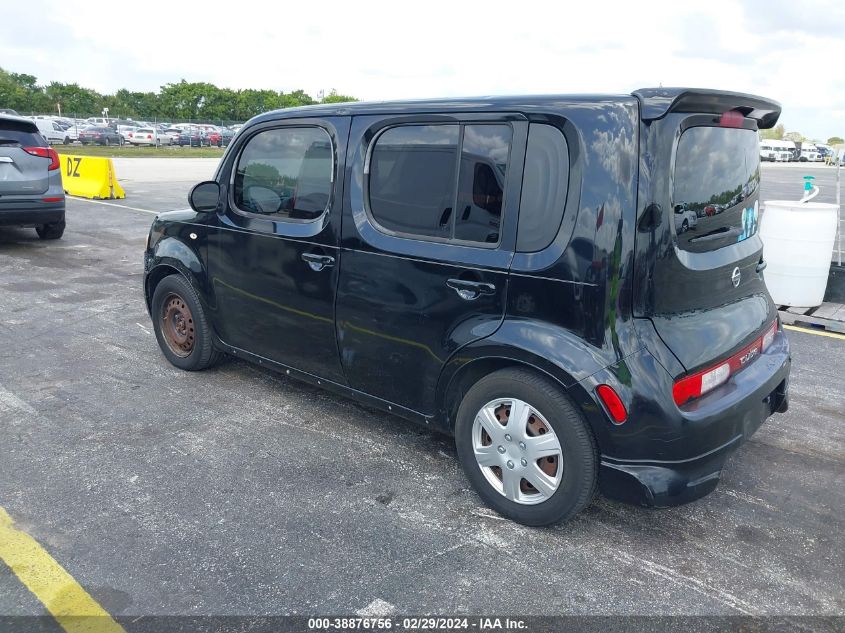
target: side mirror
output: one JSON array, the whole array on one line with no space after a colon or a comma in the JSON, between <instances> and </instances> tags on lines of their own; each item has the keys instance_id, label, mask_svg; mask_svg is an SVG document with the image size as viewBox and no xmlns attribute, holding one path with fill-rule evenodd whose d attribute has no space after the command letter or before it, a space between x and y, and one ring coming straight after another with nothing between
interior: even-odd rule
<instances>
[{"instance_id":1,"label":"side mirror","mask_svg":"<svg viewBox=\"0 0 845 633\"><path fill-rule=\"evenodd\" d=\"M214 212L217 208L220 195L220 188L218 183L214 181L204 181L194 186L191 190L188 197L189 203L192 209L199 213L207 213Z\"/></svg>"}]
</instances>

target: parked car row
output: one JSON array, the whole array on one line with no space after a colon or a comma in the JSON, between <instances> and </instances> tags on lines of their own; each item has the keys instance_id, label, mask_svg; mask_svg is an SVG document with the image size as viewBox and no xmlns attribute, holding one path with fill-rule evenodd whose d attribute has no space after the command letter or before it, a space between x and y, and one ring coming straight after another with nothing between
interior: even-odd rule
<instances>
[{"instance_id":1,"label":"parked car row","mask_svg":"<svg viewBox=\"0 0 845 633\"><path fill-rule=\"evenodd\" d=\"M173 133L175 136L173 143L182 146L188 145L192 147L212 146L221 147L228 146L236 132L226 127L220 128L210 128L188 127L180 129L168 129L165 133Z\"/></svg>"},{"instance_id":2,"label":"parked car row","mask_svg":"<svg viewBox=\"0 0 845 633\"><path fill-rule=\"evenodd\" d=\"M78 142L84 145L90 144L148 146L163 146L172 145L198 147L225 147L230 143L240 125L229 127L206 124L181 124L157 123L100 117L91 117L87 119L74 119L43 115L26 117L34 121L39 132L50 145L62 144L66 145Z\"/></svg>"}]
</instances>

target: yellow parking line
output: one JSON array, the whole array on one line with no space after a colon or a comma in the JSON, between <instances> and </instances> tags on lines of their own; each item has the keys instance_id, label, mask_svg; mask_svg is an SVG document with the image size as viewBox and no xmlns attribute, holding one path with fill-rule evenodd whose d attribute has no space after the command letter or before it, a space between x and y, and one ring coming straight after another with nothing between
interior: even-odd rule
<instances>
[{"instance_id":1,"label":"yellow parking line","mask_svg":"<svg viewBox=\"0 0 845 633\"><path fill-rule=\"evenodd\" d=\"M845 340L845 335L837 333L803 327L788 325L783 325L784 329L810 334L838 339Z\"/></svg>"},{"instance_id":2,"label":"yellow parking line","mask_svg":"<svg viewBox=\"0 0 845 633\"><path fill-rule=\"evenodd\" d=\"M12 519L4 509L0 506L0 558L24 584L43 604L67 633L125 633L124 629L115 621L35 539L14 527Z\"/></svg>"}]
</instances>

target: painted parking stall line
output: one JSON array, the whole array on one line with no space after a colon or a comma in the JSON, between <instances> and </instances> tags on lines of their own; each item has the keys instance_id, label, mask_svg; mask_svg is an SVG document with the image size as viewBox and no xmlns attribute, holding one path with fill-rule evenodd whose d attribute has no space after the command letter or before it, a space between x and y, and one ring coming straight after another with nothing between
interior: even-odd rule
<instances>
[{"instance_id":1,"label":"painted parking stall line","mask_svg":"<svg viewBox=\"0 0 845 633\"><path fill-rule=\"evenodd\" d=\"M125 633L125 631L35 539L15 527L12 517L0 506L0 558L45 607L67 633Z\"/></svg>"},{"instance_id":2,"label":"painted parking stall line","mask_svg":"<svg viewBox=\"0 0 845 633\"><path fill-rule=\"evenodd\" d=\"M150 214L157 215L161 212L157 211L135 207L127 205L99 200L94 200L72 196L68 196L72 199L82 202L101 205L126 209Z\"/></svg>"}]
</instances>

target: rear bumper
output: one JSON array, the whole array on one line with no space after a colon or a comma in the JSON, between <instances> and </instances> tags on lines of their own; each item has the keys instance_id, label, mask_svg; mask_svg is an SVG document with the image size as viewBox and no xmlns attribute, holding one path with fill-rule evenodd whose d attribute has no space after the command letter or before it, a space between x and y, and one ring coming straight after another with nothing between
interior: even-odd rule
<instances>
[{"instance_id":1,"label":"rear bumper","mask_svg":"<svg viewBox=\"0 0 845 633\"><path fill-rule=\"evenodd\" d=\"M659 459L649 459L640 453L635 460L617 456L602 455L599 478L602 493L609 497L645 506L664 507L682 504L701 498L716 488L724 465L731 454L755 433L765 420L775 413L788 410L788 389L791 361L788 340L780 330L772 345L756 362L730 379L728 383L695 402L680 409L672 404L675 414L666 422L681 449L677 459L667 459L665 454ZM667 435L653 439L664 448ZM692 456L688 455L690 443L700 450ZM666 403L662 403L664 412L671 410Z\"/></svg>"},{"instance_id":2,"label":"rear bumper","mask_svg":"<svg viewBox=\"0 0 845 633\"><path fill-rule=\"evenodd\" d=\"M9 208L0 203L0 226L33 226L58 222L65 219L65 203L42 203L35 202L23 204L9 205Z\"/></svg>"}]
</instances>

